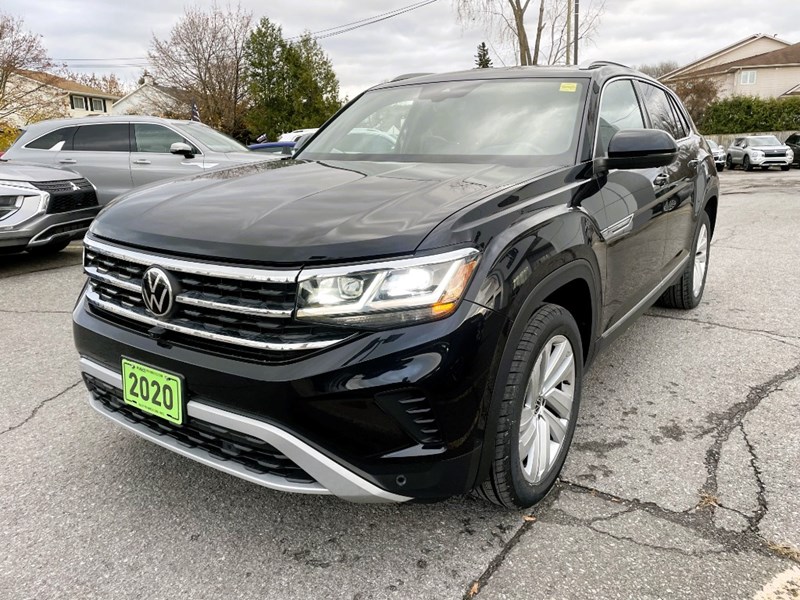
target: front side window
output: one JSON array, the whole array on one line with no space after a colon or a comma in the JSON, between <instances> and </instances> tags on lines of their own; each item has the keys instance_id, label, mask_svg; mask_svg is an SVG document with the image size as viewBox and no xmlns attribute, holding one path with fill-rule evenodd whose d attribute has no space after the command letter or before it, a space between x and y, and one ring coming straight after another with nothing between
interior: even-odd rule
<instances>
[{"instance_id":1,"label":"front side window","mask_svg":"<svg viewBox=\"0 0 800 600\"><path fill-rule=\"evenodd\" d=\"M645 107L650 118L652 128L656 129L660 129L670 134L676 139L684 137L682 130L678 128L668 95L665 91L657 87L647 83L641 82L640 87L642 94Z\"/></svg>"},{"instance_id":2,"label":"front side window","mask_svg":"<svg viewBox=\"0 0 800 600\"><path fill-rule=\"evenodd\" d=\"M92 110L98 112L105 112L104 103L103 99L93 98L91 100Z\"/></svg>"},{"instance_id":3,"label":"front side window","mask_svg":"<svg viewBox=\"0 0 800 600\"><path fill-rule=\"evenodd\" d=\"M645 125L639 104L631 80L617 80L608 84L603 91L599 120L597 152L599 156L606 156L611 138L619 131L629 129L643 129Z\"/></svg>"},{"instance_id":4,"label":"front side window","mask_svg":"<svg viewBox=\"0 0 800 600\"><path fill-rule=\"evenodd\" d=\"M70 150L72 145L72 139L78 127L64 127L48 133L27 144L25 148L55 151L64 150Z\"/></svg>"},{"instance_id":5,"label":"front side window","mask_svg":"<svg viewBox=\"0 0 800 600\"><path fill-rule=\"evenodd\" d=\"M175 142L188 143L184 137L172 130L161 125L145 123L135 123L133 127L134 129L134 151L138 152L157 153L170 153L170 148Z\"/></svg>"},{"instance_id":6,"label":"front side window","mask_svg":"<svg viewBox=\"0 0 800 600\"><path fill-rule=\"evenodd\" d=\"M536 79L523 79L463 81L401 85L367 92L345 111L301 151L299 157L312 160L356 160L535 164L560 165L574 162L586 91L586 80Z\"/></svg>"},{"instance_id":7,"label":"front side window","mask_svg":"<svg viewBox=\"0 0 800 600\"><path fill-rule=\"evenodd\" d=\"M752 85L756 83L757 72L753 70L750 70L741 72L740 81L742 85Z\"/></svg>"},{"instance_id":8,"label":"front side window","mask_svg":"<svg viewBox=\"0 0 800 600\"><path fill-rule=\"evenodd\" d=\"M74 136L73 143L73 150L78 151L128 152L130 152L129 129L129 125L125 123L113 124L86 125L79 127Z\"/></svg>"},{"instance_id":9,"label":"front side window","mask_svg":"<svg viewBox=\"0 0 800 600\"><path fill-rule=\"evenodd\" d=\"M187 133L187 137L192 137L212 151L224 153L229 152L250 152L247 148L232 138L213 129L205 125L193 122L193 123L176 124L175 127L183 133Z\"/></svg>"},{"instance_id":10,"label":"front side window","mask_svg":"<svg viewBox=\"0 0 800 600\"><path fill-rule=\"evenodd\" d=\"M796 134L794 134L788 137L786 141L787 144L797 144L800 140L800 135Z\"/></svg>"}]
</instances>

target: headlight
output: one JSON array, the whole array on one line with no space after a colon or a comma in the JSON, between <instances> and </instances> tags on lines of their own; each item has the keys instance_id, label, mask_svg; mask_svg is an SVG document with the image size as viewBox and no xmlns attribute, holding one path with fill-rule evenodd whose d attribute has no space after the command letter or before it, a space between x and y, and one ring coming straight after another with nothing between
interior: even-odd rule
<instances>
[{"instance_id":1,"label":"headlight","mask_svg":"<svg viewBox=\"0 0 800 600\"><path fill-rule=\"evenodd\" d=\"M0 220L10 216L18 211L24 201L25 197L21 195L17 196L11 195L0 195Z\"/></svg>"},{"instance_id":2,"label":"headlight","mask_svg":"<svg viewBox=\"0 0 800 600\"><path fill-rule=\"evenodd\" d=\"M752 156L755 158L761 158L764 156L764 152L757 150L753 150L752 152Z\"/></svg>"},{"instance_id":3,"label":"headlight","mask_svg":"<svg viewBox=\"0 0 800 600\"><path fill-rule=\"evenodd\" d=\"M794 156L794 154L792 150L790 149L786 151L786 156L790 161L793 160Z\"/></svg>"},{"instance_id":4,"label":"headlight","mask_svg":"<svg viewBox=\"0 0 800 600\"><path fill-rule=\"evenodd\" d=\"M463 249L442 254L417 258L391 261L374 264L304 270L300 275L297 302L297 318L309 320L352 325L373 326L386 326L413 323L441 318L453 313L461 300L478 262L479 252L474 249Z\"/></svg>"}]
</instances>

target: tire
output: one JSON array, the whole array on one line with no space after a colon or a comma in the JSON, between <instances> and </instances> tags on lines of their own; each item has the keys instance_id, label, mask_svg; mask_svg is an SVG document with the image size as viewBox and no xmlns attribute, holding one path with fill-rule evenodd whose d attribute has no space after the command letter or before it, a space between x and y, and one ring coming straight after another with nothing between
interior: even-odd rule
<instances>
[{"instance_id":1,"label":"tire","mask_svg":"<svg viewBox=\"0 0 800 600\"><path fill-rule=\"evenodd\" d=\"M69 244L71 240L64 240L60 241L52 242L44 245L27 248L27 252L33 255L40 256L45 256L57 253L66 248Z\"/></svg>"},{"instance_id":2,"label":"tire","mask_svg":"<svg viewBox=\"0 0 800 600\"><path fill-rule=\"evenodd\" d=\"M752 165L751 165L749 157L746 154L743 158L743 160L742 165L744 170L748 171L752 171L753 169Z\"/></svg>"},{"instance_id":3,"label":"tire","mask_svg":"<svg viewBox=\"0 0 800 600\"><path fill-rule=\"evenodd\" d=\"M727 155L725 163L725 165L729 170L733 170L734 166L731 155Z\"/></svg>"},{"instance_id":4,"label":"tire","mask_svg":"<svg viewBox=\"0 0 800 600\"><path fill-rule=\"evenodd\" d=\"M783 165L780 167L782 171L789 171L791 167L791 165Z\"/></svg>"},{"instance_id":5,"label":"tire","mask_svg":"<svg viewBox=\"0 0 800 600\"><path fill-rule=\"evenodd\" d=\"M710 250L710 220L708 215L704 210L700 215L692 246L692 257L678 281L664 292L659 301L659 305L667 307L688 310L694 308L700 304L704 292L708 269ZM702 279L696 287L695 283L698 276ZM702 263L697 263L701 259Z\"/></svg>"},{"instance_id":6,"label":"tire","mask_svg":"<svg viewBox=\"0 0 800 600\"><path fill-rule=\"evenodd\" d=\"M516 347L513 360L508 372L498 374L499 381L505 380L499 417L495 425L497 430L493 461L488 479L475 489L476 495L496 504L510 508L527 508L542 500L554 484L563 466L574 433L580 403L583 368L583 355L580 333L573 317L567 310L557 305L547 304L538 309L529 320ZM520 439L524 432L530 441L521 459ZM558 372L562 372L561 379L553 385ZM551 392L540 393L546 384ZM537 442L545 439L548 444L540 446ZM570 393L571 401L566 409Z\"/></svg>"},{"instance_id":7,"label":"tire","mask_svg":"<svg viewBox=\"0 0 800 600\"><path fill-rule=\"evenodd\" d=\"M717 166L717 171L720 172L724 171L725 169L725 165L724 163Z\"/></svg>"}]
</instances>

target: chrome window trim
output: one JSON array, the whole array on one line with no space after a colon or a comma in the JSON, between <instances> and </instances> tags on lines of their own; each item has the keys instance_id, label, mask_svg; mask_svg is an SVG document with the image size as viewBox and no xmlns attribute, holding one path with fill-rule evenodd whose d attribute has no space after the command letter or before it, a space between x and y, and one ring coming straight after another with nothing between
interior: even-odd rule
<instances>
[{"instance_id":1,"label":"chrome window trim","mask_svg":"<svg viewBox=\"0 0 800 600\"><path fill-rule=\"evenodd\" d=\"M298 351L323 349L344 341L347 337L318 341L294 343L282 343L266 342L214 333L153 318L102 300L98 294L92 289L87 289L85 293L87 301L92 305L106 311L131 320L183 334L237 346L242 346L260 350L277 351Z\"/></svg>"},{"instance_id":2,"label":"chrome window trim","mask_svg":"<svg viewBox=\"0 0 800 600\"><path fill-rule=\"evenodd\" d=\"M84 241L84 245L90 250L116 258L147 266L157 265L168 270L197 275L229 279L271 283L296 283L300 270L272 270L248 267L208 263L186 259L173 258L142 251L128 249L87 237Z\"/></svg>"}]
</instances>

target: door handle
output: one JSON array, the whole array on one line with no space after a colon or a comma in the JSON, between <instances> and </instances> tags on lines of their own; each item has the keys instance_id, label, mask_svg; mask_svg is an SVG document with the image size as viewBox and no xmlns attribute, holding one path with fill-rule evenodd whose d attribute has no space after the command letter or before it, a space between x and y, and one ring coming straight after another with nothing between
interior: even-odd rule
<instances>
[{"instance_id":1,"label":"door handle","mask_svg":"<svg viewBox=\"0 0 800 600\"><path fill-rule=\"evenodd\" d=\"M75 159L67 158L63 159L60 159L58 162L61 164L76 164L77 162Z\"/></svg>"},{"instance_id":2,"label":"door handle","mask_svg":"<svg viewBox=\"0 0 800 600\"><path fill-rule=\"evenodd\" d=\"M142 165L147 165L151 164L151 161L146 159L138 159L132 162L135 164Z\"/></svg>"}]
</instances>

